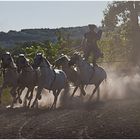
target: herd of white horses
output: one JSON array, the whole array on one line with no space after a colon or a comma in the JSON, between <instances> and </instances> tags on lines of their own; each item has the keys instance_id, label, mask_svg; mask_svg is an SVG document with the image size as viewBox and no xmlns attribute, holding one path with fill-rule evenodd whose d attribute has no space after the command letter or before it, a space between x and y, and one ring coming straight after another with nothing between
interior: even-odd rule
<instances>
[{"instance_id":1,"label":"herd of white horses","mask_svg":"<svg viewBox=\"0 0 140 140\"><path fill-rule=\"evenodd\" d=\"M98 91L97 94L98 93L97 99L99 100L99 87L102 82L107 78L107 75L104 69L98 66L93 67L92 65L91 65L86 61L84 59L78 52L74 53L71 57L66 56L68 55L63 55L58 58L52 66L49 61L40 53L36 53L33 64L31 65L28 60L25 56L24 54L19 54L15 62L13 58L10 53L11 52L6 52L1 55L0 60L1 64L1 68L3 75L3 79L2 84L0 88L0 104L1 102L1 96L3 92L3 89L10 87L10 93L12 97L11 109L12 108L13 108L15 103L19 102L21 104L23 101L24 106L31 108L36 107L38 101L42 98L41 94L43 89L46 89L53 92L54 97L54 101L51 107L52 108L56 108L56 105L58 96L61 92L63 89L63 100L65 101L67 95L70 95L70 85L71 83L75 87L72 94L71 93L71 97L74 96L74 95L78 88L80 89L81 93L81 95L86 95L85 89L87 85L92 84L94 85L94 88L89 99L91 99L95 92ZM24 100L22 101L21 97L22 93L26 94L25 95ZM34 88L36 88L36 91L35 98L33 98ZM23 89L27 88L27 93L23 92L25 90Z\"/></svg>"}]
</instances>

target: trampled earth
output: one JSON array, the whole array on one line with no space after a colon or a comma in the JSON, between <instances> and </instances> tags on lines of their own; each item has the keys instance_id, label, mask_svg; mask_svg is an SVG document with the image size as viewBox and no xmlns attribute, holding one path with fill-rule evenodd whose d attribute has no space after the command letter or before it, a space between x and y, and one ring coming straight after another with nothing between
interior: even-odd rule
<instances>
[{"instance_id":1,"label":"trampled earth","mask_svg":"<svg viewBox=\"0 0 140 140\"><path fill-rule=\"evenodd\" d=\"M98 103L93 102L91 103L83 103L83 105L79 107L78 106L65 108L59 108L55 110L43 109L29 109L21 108L9 109L1 107L0 110L0 138L26 138L24 139L33 138L78 138L113 138L140 138L140 98L127 98L129 99L103 101Z\"/></svg>"}]
</instances>

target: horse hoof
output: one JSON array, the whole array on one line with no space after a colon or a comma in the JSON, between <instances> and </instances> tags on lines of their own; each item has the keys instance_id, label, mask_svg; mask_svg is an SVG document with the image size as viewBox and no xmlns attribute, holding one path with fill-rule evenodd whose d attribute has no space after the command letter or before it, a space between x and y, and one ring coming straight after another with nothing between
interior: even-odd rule
<instances>
[{"instance_id":1,"label":"horse hoof","mask_svg":"<svg viewBox=\"0 0 140 140\"><path fill-rule=\"evenodd\" d=\"M19 98L19 103L22 104L22 100L20 99Z\"/></svg>"}]
</instances>

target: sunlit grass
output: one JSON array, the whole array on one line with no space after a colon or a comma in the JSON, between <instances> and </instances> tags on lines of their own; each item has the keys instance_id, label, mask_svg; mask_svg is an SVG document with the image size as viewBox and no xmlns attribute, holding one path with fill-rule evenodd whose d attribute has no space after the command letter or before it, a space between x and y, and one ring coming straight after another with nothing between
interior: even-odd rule
<instances>
[{"instance_id":1,"label":"sunlit grass","mask_svg":"<svg viewBox=\"0 0 140 140\"><path fill-rule=\"evenodd\" d=\"M11 101L10 88L5 88L7 89L4 89L1 97L2 105L8 105L12 102ZM2 84L2 80L3 82L2 76L0 76L0 87Z\"/></svg>"}]
</instances>

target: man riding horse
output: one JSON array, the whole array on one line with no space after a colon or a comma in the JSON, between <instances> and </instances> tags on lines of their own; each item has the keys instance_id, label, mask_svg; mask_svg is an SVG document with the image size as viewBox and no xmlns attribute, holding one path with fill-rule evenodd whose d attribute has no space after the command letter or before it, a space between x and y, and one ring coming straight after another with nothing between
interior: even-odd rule
<instances>
[{"instance_id":1,"label":"man riding horse","mask_svg":"<svg viewBox=\"0 0 140 140\"><path fill-rule=\"evenodd\" d=\"M92 59L93 66L98 66L96 65L96 61L99 57L103 57L103 55L98 47L97 42L99 40L100 40L102 34L102 30L97 29L96 25L92 24L90 24L88 25L89 29L89 32L85 33L84 35L84 39L82 40L82 44L81 44L83 48L84 53L84 57L87 62L88 60L88 59L91 53L93 54L93 61Z\"/></svg>"}]
</instances>

